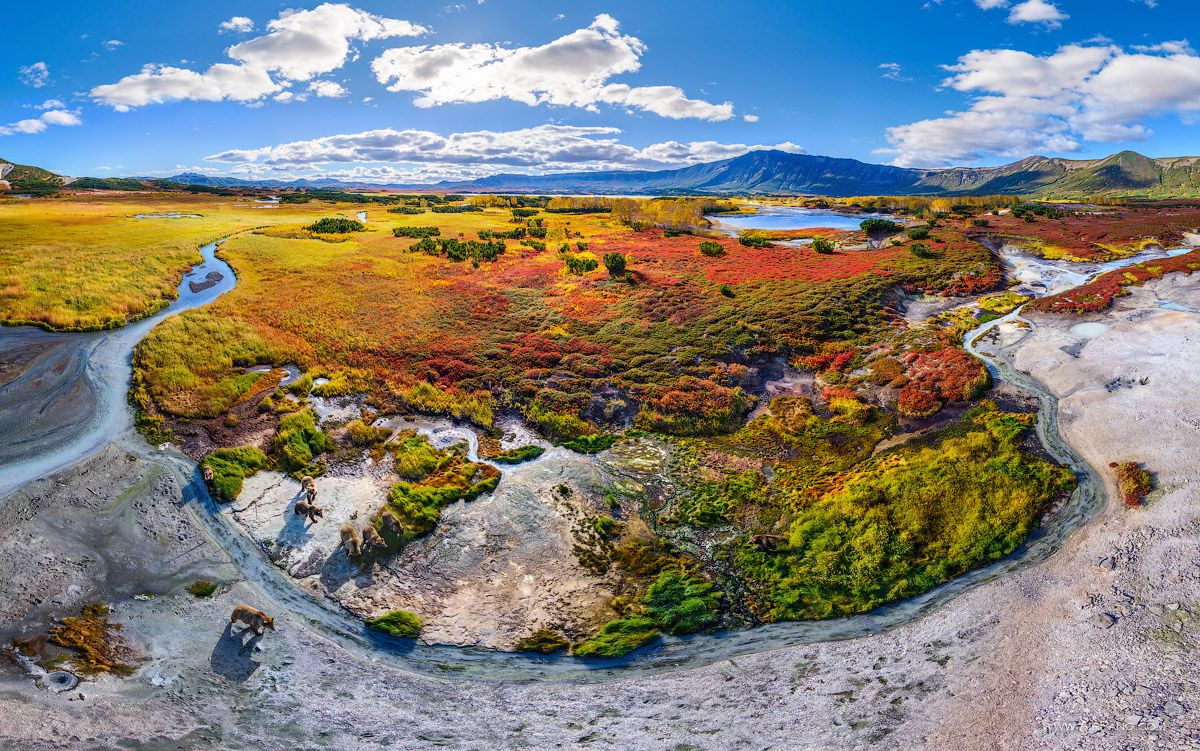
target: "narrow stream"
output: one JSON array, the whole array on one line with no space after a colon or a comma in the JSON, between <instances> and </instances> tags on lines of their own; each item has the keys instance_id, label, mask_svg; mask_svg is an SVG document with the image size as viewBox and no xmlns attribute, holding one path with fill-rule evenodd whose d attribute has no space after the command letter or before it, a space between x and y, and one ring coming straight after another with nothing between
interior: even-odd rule
<instances>
[{"instance_id":1,"label":"narrow stream","mask_svg":"<svg viewBox=\"0 0 1200 751\"><path fill-rule=\"evenodd\" d=\"M202 262L191 269L180 282L177 298L158 313L117 329L87 333L48 333L28 328L0 329L0 349L19 338L63 338L75 345L69 359L93 393L88 405L76 408L90 412L85 418L70 421L70 426L47 419L36 425L38 433L24 436L20 454L0 464L0 499L26 483L55 472L90 456L116 437L133 432L133 414L126 401L132 373L131 358L134 347L161 321L180 312L210 303L236 286L236 277L231 267L216 256L219 241L201 247ZM7 400L19 400L30 408L53 413L45 407L49 395L38 393L36 377L22 393L5 395ZM221 280L208 287L209 273L221 274Z\"/></svg>"},{"instance_id":2,"label":"narrow stream","mask_svg":"<svg viewBox=\"0 0 1200 751\"><path fill-rule=\"evenodd\" d=\"M847 639L876 634L910 622L930 612L969 589L1047 558L1061 546L1066 537L1102 508L1106 497L1096 472L1061 439L1058 430L1058 400L1033 378L1014 369L1005 359L981 344L987 333L1004 322L1019 319L1020 310L972 330L963 341L967 349L983 359L995 377L1030 393L1040 401L1037 433L1051 455L1074 471L1080 483L1068 503L1009 557L959 577L920 596L859 616L821 621L779 623L722 633L664 638L661 642L622 659L602 661L498 652L484 649L426 645L397 640L366 629L363 623L326 598L309 594L269 561L257 543L223 514L209 495L195 464L172 447L161 451L147 445L133 429L132 412L125 400L131 373L130 357L134 347L158 322L181 311L211 302L237 283L231 267L216 257L216 242L200 249L205 260L182 280L178 299L158 314L118 330L60 337L76 337L88 379L99 387L96 414L77 435L48 448L44 453L1 466L0 498L18 486L79 461L115 439L132 452L167 466L179 478L190 513L207 534L230 555L248 582L264 593L264 607L301 619L323 636L405 669L449 676L515 681L559 680L600 681L702 666L727 659L807 643ZM219 284L192 293L190 283L203 280L214 270L223 274ZM0 331L0 341L20 334L20 330Z\"/></svg>"}]
</instances>

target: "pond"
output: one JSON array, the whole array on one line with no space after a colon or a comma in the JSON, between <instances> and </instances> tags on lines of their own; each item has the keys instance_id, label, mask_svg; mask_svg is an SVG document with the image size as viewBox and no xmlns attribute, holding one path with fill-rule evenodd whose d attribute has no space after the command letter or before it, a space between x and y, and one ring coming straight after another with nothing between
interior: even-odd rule
<instances>
[{"instance_id":1,"label":"pond","mask_svg":"<svg viewBox=\"0 0 1200 751\"><path fill-rule=\"evenodd\" d=\"M878 214L853 214L824 209L813 209L797 207L773 206L760 206L757 214L735 215L711 215L707 217L714 222L716 229L735 235L741 231L750 229L771 230L789 230L822 227L843 230L857 230L865 219L885 216Z\"/></svg>"}]
</instances>

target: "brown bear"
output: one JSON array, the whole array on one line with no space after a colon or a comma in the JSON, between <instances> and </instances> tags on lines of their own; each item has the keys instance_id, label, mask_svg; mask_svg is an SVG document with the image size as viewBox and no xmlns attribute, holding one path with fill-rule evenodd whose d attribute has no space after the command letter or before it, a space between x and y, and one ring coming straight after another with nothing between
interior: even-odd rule
<instances>
[{"instance_id":1,"label":"brown bear","mask_svg":"<svg viewBox=\"0 0 1200 751\"><path fill-rule=\"evenodd\" d=\"M385 511L381 516L384 530L392 536L399 537L403 537L403 529L398 518L390 512Z\"/></svg>"},{"instance_id":2,"label":"brown bear","mask_svg":"<svg viewBox=\"0 0 1200 751\"><path fill-rule=\"evenodd\" d=\"M202 465L202 476L205 483L210 486L213 484L215 477L215 473L212 467L208 465Z\"/></svg>"},{"instance_id":3,"label":"brown bear","mask_svg":"<svg viewBox=\"0 0 1200 751\"><path fill-rule=\"evenodd\" d=\"M317 519L323 516L323 510L319 508L311 503L304 500L299 500L295 502L294 511L294 515L306 515L309 523L316 523Z\"/></svg>"},{"instance_id":4,"label":"brown bear","mask_svg":"<svg viewBox=\"0 0 1200 751\"><path fill-rule=\"evenodd\" d=\"M232 624L240 621L253 630L255 634L260 635L267 629L275 630L274 619L263 612L245 604L238 604L234 609L230 617L230 623Z\"/></svg>"},{"instance_id":5,"label":"brown bear","mask_svg":"<svg viewBox=\"0 0 1200 751\"><path fill-rule=\"evenodd\" d=\"M343 524L340 529L341 542L349 557L356 558L361 555L361 541L359 536L354 527L348 524Z\"/></svg>"},{"instance_id":6,"label":"brown bear","mask_svg":"<svg viewBox=\"0 0 1200 751\"><path fill-rule=\"evenodd\" d=\"M385 550L387 546L383 538L373 526L367 524L362 531L362 539L365 551Z\"/></svg>"}]
</instances>

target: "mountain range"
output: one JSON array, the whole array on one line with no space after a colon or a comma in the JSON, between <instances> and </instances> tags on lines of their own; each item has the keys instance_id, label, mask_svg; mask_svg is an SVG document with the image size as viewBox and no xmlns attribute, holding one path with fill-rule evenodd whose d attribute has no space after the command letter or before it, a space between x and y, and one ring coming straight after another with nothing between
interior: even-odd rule
<instances>
[{"instance_id":1,"label":"mountain range","mask_svg":"<svg viewBox=\"0 0 1200 751\"><path fill-rule=\"evenodd\" d=\"M1150 158L1128 150L1099 160L1074 160L1036 156L998 167L919 169L865 163L856 160L761 149L733 158L676 169L652 171L596 171L543 175L499 174L475 180L403 185L340 181L335 179L249 180L184 172L166 179L171 183L214 187L257 188L391 189L412 191L557 193L662 195L671 194L806 194L840 197L874 195L923 195L942 196L1004 194L1065 198L1093 195L1120 195L1154 197L1188 197L1200 195L1200 157ZM103 187L106 179L87 178L79 180L80 186ZM120 178L121 188L128 189L130 180ZM52 174L42 171L41 180Z\"/></svg>"}]
</instances>

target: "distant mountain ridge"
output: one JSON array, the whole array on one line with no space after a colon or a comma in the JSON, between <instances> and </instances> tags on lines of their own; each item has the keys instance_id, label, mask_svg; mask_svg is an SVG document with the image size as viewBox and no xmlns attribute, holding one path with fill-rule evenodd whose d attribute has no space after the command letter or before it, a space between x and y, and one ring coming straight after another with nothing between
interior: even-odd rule
<instances>
[{"instance_id":1,"label":"distant mountain ridge","mask_svg":"<svg viewBox=\"0 0 1200 751\"><path fill-rule=\"evenodd\" d=\"M499 174L468 181L450 181L421 185L388 185L332 180L254 181L190 174L176 175L170 180L216 186L368 188L478 192L650 194L713 193L808 194L841 197L865 195L921 195L938 196L1012 194L1067 198L1085 195L1140 195L1158 197L1187 197L1200 195L1200 157L1149 158L1129 150L1098 160L1074 160L1036 156L998 167L972 168L916 169L866 163L850 159L762 150L729 159L668 170L575 172L545 175Z\"/></svg>"},{"instance_id":2,"label":"distant mountain ridge","mask_svg":"<svg viewBox=\"0 0 1200 751\"><path fill-rule=\"evenodd\" d=\"M201 186L235 188L268 188L387 189L413 191L614 194L655 195L680 194L799 194L832 196L901 195L952 196L1007 194L1056 198L1104 195L1172 198L1200 196L1200 157L1151 158L1128 150L1098 160L1075 160L1034 156L1000 167L919 169L865 163L857 160L760 149L733 158L669 170L622 170L564 173L544 175L500 174L468 181L447 181L431 184L392 184L331 179L253 180L186 172L165 179L134 178L150 187L164 182ZM17 173L41 181L72 181L45 171L19 165L8 169L10 182ZM105 179L80 178L80 186L104 185Z\"/></svg>"}]
</instances>

